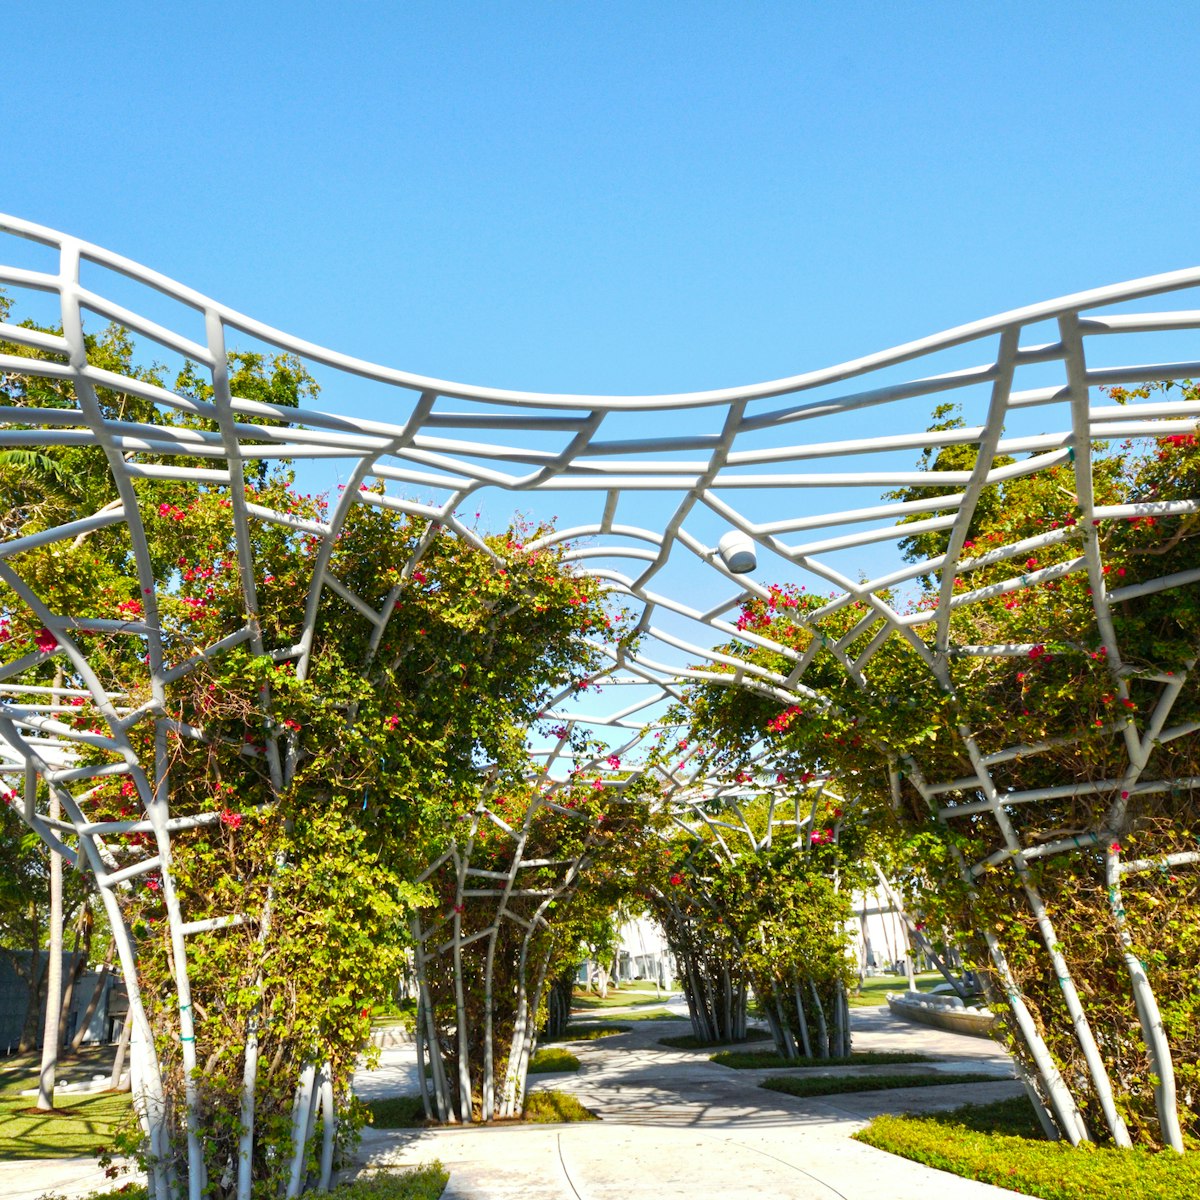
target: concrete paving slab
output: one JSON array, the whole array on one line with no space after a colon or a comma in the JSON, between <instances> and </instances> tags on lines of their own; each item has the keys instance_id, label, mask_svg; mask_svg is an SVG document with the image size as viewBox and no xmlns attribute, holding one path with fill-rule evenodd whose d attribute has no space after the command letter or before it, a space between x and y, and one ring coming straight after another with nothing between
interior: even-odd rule
<instances>
[{"instance_id":1,"label":"concrete paving slab","mask_svg":"<svg viewBox=\"0 0 1200 1200\"><path fill-rule=\"evenodd\" d=\"M984 1200L1011 1197L1014 1193L926 1168L853 1141L850 1135L881 1112L938 1110L1020 1094L1008 1055L993 1041L921 1027L910 1027L884 1010L853 1010L855 1049L907 1049L937 1057L936 1063L902 1068L907 1071L972 1069L996 1075L995 1082L913 1088L805 1099L762 1090L757 1084L773 1070L737 1071L708 1062L709 1051L682 1051L657 1045L657 1038L678 1031L674 1023L642 1022L625 1034L570 1045L583 1064L577 1074L533 1077L532 1087L568 1090L603 1119L598 1123L550 1126L501 1125L481 1128L366 1133L360 1159L373 1165L412 1165L438 1158L452 1175L444 1200L680 1200L719 1195L724 1200L833 1200ZM405 1064L386 1051L382 1070L401 1079ZM829 1072L859 1074L864 1068L848 1067Z\"/></svg>"},{"instance_id":2,"label":"concrete paving slab","mask_svg":"<svg viewBox=\"0 0 1200 1200\"><path fill-rule=\"evenodd\" d=\"M757 1084L776 1069L737 1071L708 1062L709 1051L682 1051L657 1045L657 1038L680 1032L676 1022L636 1022L627 1034L570 1044L583 1065L577 1074L533 1077L532 1086L568 1090L603 1118L599 1122L568 1125L517 1125L364 1133L358 1163L412 1165L438 1158L452 1174L444 1200L695 1200L710 1196L739 1200L997 1200L1014 1193L939 1172L856 1143L849 1136L881 1112L936 1110L1020 1093L1007 1053L993 1041L904 1023L884 1009L852 1009L855 1050L910 1050L935 1056L934 1070L980 1070L997 1076L994 1083L902 1089L805 1099L764 1091ZM37 1200L48 1191L75 1198L111 1185L91 1158L0 1162L0 1195L7 1200ZM415 1048L403 1045L384 1048L378 1070L358 1072L354 1088L363 1099L417 1093ZM854 1074L882 1069L850 1067L829 1072ZM929 1068L895 1066L896 1073Z\"/></svg>"}]
</instances>

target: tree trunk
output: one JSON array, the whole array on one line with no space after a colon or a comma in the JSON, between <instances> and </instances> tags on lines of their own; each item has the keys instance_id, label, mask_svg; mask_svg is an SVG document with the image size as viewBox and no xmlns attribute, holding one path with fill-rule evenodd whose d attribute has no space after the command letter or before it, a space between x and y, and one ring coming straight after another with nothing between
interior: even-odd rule
<instances>
[{"instance_id":1,"label":"tree trunk","mask_svg":"<svg viewBox=\"0 0 1200 1200\"><path fill-rule=\"evenodd\" d=\"M31 922L30 927L31 934L29 980L29 999L17 1052L24 1054L32 1050L36 1044L37 1030L41 1013L41 988L44 981L45 974L40 954L40 928L37 917L36 902L30 901Z\"/></svg>"},{"instance_id":2,"label":"tree trunk","mask_svg":"<svg viewBox=\"0 0 1200 1200\"><path fill-rule=\"evenodd\" d=\"M115 955L115 941L110 946L105 959L98 972L88 1004L72 1039L70 1049L72 1053L78 1052L101 999Z\"/></svg>"},{"instance_id":3,"label":"tree trunk","mask_svg":"<svg viewBox=\"0 0 1200 1200\"><path fill-rule=\"evenodd\" d=\"M42 1051L36 1108L42 1111L52 1110L53 1106L59 1043L58 1039L62 998L63 920L62 872L63 860L59 854L50 851L50 899L46 1007ZM57 793L52 786L50 790L49 817L52 823L61 820L61 808Z\"/></svg>"},{"instance_id":4,"label":"tree trunk","mask_svg":"<svg viewBox=\"0 0 1200 1200\"><path fill-rule=\"evenodd\" d=\"M67 1049L67 1029L77 985L90 956L92 935L94 924L90 910L85 903L81 910L72 955L72 962L63 994L62 1008L59 1019L57 1044L60 1049ZM82 954L80 944L82 940Z\"/></svg>"}]
</instances>

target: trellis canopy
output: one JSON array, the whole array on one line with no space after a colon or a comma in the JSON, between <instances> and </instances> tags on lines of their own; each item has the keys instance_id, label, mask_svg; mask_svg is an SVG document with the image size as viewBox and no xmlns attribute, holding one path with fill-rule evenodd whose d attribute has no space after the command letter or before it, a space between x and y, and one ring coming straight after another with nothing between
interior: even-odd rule
<instances>
[{"instance_id":1,"label":"trellis canopy","mask_svg":"<svg viewBox=\"0 0 1200 1200\"><path fill-rule=\"evenodd\" d=\"M990 832L985 848L963 869L970 879L1009 859L1021 878L1076 1028L1088 1029L1054 930L1027 872L1051 855L1103 852L1133 798L1198 787L1192 775L1155 775L1157 748L1193 737L1200 721L1172 719L1195 655L1170 672L1126 657L1114 609L1195 589L1200 571L1149 551L1129 583L1104 560L1111 530L1150 520L1191 521L1200 495L1098 494L1093 469L1110 444L1194 446L1200 403L1193 390L1150 387L1199 375L1199 267L1110 286L1017 309L838 365L756 385L657 397L544 394L451 383L364 361L282 332L109 251L12 217L0 217L0 283L22 321L0 322L0 339L26 351L0 355L0 445L8 454L91 447L111 476L117 499L38 532L13 532L0 542L0 579L35 636L0 666L0 769L14 785L12 803L51 846L73 858L61 835L74 834L115 915L114 889L161 867L171 836L221 819L218 813L172 815L161 769L140 761L131 734L147 727L193 737L164 714L170 686L238 646L309 673L318 623L331 604L359 620L377 646L399 595L439 536L463 539L507 571L506 552L479 531L523 510L533 533L509 535L512 556L566 545L565 559L599 580L625 609L592 639L602 666L549 701L532 744L551 783L572 767L570 728L586 725L635 766L639 742L692 688L745 688L788 712L828 710L830 660L842 681L869 690L876 664L901 646L941 694L952 695L961 665L1043 657L1046 644L1005 638L1002 624L957 618L1065 584L1079 584L1089 640L1054 648L1103 662L1117 713L1102 726L1104 775L1028 785L1006 774L1014 764L1053 754L1064 742L997 733L985 744L962 724L951 777L936 778L907 763L908 781L937 818ZM178 588L175 566L155 566L146 525L164 514L145 498L155 480L195 496L219 496L230 521L229 570L236 576L244 620L209 645L184 645L161 619L164 603ZM59 604L49 579L21 574L28 551L76 544L102 531L122 537L143 598L134 610L85 616ZM397 588L369 599L332 569L338 539L359 507L401 515L420 529ZM776 774L754 745L735 777L712 776L712 758L685 743L655 768L665 791L704 819L699 803L823 783ZM303 534L313 549L298 635L277 645L258 620L267 567L254 556L261 530ZM291 355L321 386L310 408L238 393L230 354L264 352ZM1045 481L1059 517L977 546L971 531L1020 482ZM112 322L136 341L139 356L172 366L203 386L173 390L159 373L116 373L90 356L88 337ZM318 517L262 502L262 466L287 461L302 489L330 494ZM117 688L102 682L88 659L89 638L135 639L144 668ZM1046 832L1020 826L1037 801L1094 798L1101 816L1083 827ZM113 774L129 780L148 815L115 822L89 818L88 797ZM1085 1130L1051 1062L1037 1062L1061 1128L1075 1141ZM1110 1129L1123 1138L1095 1045L1079 1034ZM146 830L158 839L139 857L114 858L106 840ZM286 734L277 730L253 749L283 778ZM1110 889L1157 864L1116 859L1109 851ZM29 403L31 378L62 384L57 403ZM176 927L177 939L241 919L232 914ZM140 416L114 414L100 394L135 397ZM1013 988L1010 999L1037 1058L1039 1039ZM81 730L69 713L86 702L101 724ZM181 990L181 1040L194 1036ZM39 780L64 810L52 818ZM1192 850L1172 855L1171 866L1193 865ZM804 825L798 798L789 828ZM64 669L47 684L48 661Z\"/></svg>"}]
</instances>

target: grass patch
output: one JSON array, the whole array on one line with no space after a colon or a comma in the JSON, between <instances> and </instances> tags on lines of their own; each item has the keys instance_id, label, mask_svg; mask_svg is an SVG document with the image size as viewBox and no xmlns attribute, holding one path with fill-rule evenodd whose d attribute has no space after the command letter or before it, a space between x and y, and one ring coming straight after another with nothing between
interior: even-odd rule
<instances>
[{"instance_id":1,"label":"grass patch","mask_svg":"<svg viewBox=\"0 0 1200 1200\"><path fill-rule=\"evenodd\" d=\"M1048 1200L1191 1200L1200 1194L1200 1157L1193 1153L1181 1156L1169 1151L1157 1153L1145 1149L1073 1148L1066 1143L1044 1141L1028 1099L1020 1097L990 1105L971 1105L949 1112L915 1116L879 1116L854 1137L865 1143L942 1170Z\"/></svg>"},{"instance_id":2,"label":"grass patch","mask_svg":"<svg viewBox=\"0 0 1200 1200\"><path fill-rule=\"evenodd\" d=\"M631 1031L632 1026L625 1024L604 1023L591 1025L579 1024L569 1024L560 1038L548 1039L553 1042L566 1041L596 1040L601 1038Z\"/></svg>"},{"instance_id":3,"label":"grass patch","mask_svg":"<svg viewBox=\"0 0 1200 1200\"><path fill-rule=\"evenodd\" d=\"M531 1058L528 1067L529 1074L577 1071L580 1067L580 1060L566 1049L557 1046L539 1048Z\"/></svg>"},{"instance_id":4,"label":"grass patch","mask_svg":"<svg viewBox=\"0 0 1200 1200\"><path fill-rule=\"evenodd\" d=\"M572 1007L576 1009L591 1010L617 1007L661 1004L663 996L659 995L648 995L645 989L626 988L619 990L613 990L603 999L589 992L578 991L573 994Z\"/></svg>"},{"instance_id":5,"label":"grass patch","mask_svg":"<svg viewBox=\"0 0 1200 1200\"><path fill-rule=\"evenodd\" d=\"M450 1177L440 1162L436 1161L413 1168L396 1169L378 1168L361 1175L356 1179L333 1188L327 1195L332 1200L439 1200ZM147 1200L147 1189L141 1185L131 1184L119 1189L89 1194L86 1200Z\"/></svg>"},{"instance_id":6,"label":"grass patch","mask_svg":"<svg viewBox=\"0 0 1200 1200\"><path fill-rule=\"evenodd\" d=\"M366 1102L366 1107L370 1114L371 1124L374 1128L384 1130L423 1127L427 1122L421 1097L407 1095L382 1098Z\"/></svg>"},{"instance_id":7,"label":"grass patch","mask_svg":"<svg viewBox=\"0 0 1200 1200\"><path fill-rule=\"evenodd\" d=\"M131 1099L128 1093L105 1093L84 1096L59 1093L55 1099L56 1110L51 1113L26 1113L36 1102L36 1096L6 1095L0 1102L0 1160L23 1159L49 1159L98 1153L110 1145L116 1132L128 1119L131 1109Z\"/></svg>"},{"instance_id":8,"label":"grass patch","mask_svg":"<svg viewBox=\"0 0 1200 1200\"><path fill-rule=\"evenodd\" d=\"M417 1003L415 998L375 1006L372 1011L371 1020L372 1028L384 1028L400 1026L413 1031L416 1025Z\"/></svg>"},{"instance_id":9,"label":"grass patch","mask_svg":"<svg viewBox=\"0 0 1200 1200\"><path fill-rule=\"evenodd\" d=\"M659 1020L682 1021L691 1021L688 1017L672 1012L664 1008L656 1008L649 1011L643 1011L624 1013L620 1013L620 1021L634 1021L632 1022Z\"/></svg>"},{"instance_id":10,"label":"grass patch","mask_svg":"<svg viewBox=\"0 0 1200 1200\"><path fill-rule=\"evenodd\" d=\"M975 1072L925 1074L923 1075L798 1076L781 1076L769 1077L759 1085L765 1089L801 1097L808 1097L913 1087L922 1087L998 1081L998 1076Z\"/></svg>"},{"instance_id":11,"label":"grass patch","mask_svg":"<svg viewBox=\"0 0 1200 1200\"><path fill-rule=\"evenodd\" d=\"M773 1051L740 1051L734 1050L721 1052L710 1056L710 1062L735 1069L786 1068L806 1068L898 1064L931 1062L936 1060L927 1055L909 1052L854 1052L848 1057L834 1057L807 1059L789 1059Z\"/></svg>"},{"instance_id":12,"label":"grass patch","mask_svg":"<svg viewBox=\"0 0 1200 1200\"><path fill-rule=\"evenodd\" d=\"M851 989L848 994L850 1007L877 1007L886 1003L886 993L891 992L902 992L908 990L907 977L902 976L872 977L863 982L861 994ZM946 981L939 972L916 974L917 991L930 992L932 988Z\"/></svg>"},{"instance_id":13,"label":"grass patch","mask_svg":"<svg viewBox=\"0 0 1200 1200\"><path fill-rule=\"evenodd\" d=\"M705 1049L739 1043L732 1043L727 1040L710 1041L698 1039L693 1033L688 1035L670 1036L657 1039L659 1044L673 1048L684 1049ZM750 1042L771 1041L771 1035L767 1032L759 1029L752 1028L747 1030L746 1037L741 1041Z\"/></svg>"},{"instance_id":14,"label":"grass patch","mask_svg":"<svg viewBox=\"0 0 1200 1200\"><path fill-rule=\"evenodd\" d=\"M599 1119L574 1097L566 1093L553 1090L536 1090L527 1094L523 1120L533 1123L553 1123L591 1121Z\"/></svg>"}]
</instances>

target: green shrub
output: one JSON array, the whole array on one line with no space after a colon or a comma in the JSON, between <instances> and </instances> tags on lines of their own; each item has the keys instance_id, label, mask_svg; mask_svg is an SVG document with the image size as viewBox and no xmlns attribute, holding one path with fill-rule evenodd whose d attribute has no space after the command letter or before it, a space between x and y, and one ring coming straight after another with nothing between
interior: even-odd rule
<instances>
[{"instance_id":1,"label":"green shrub","mask_svg":"<svg viewBox=\"0 0 1200 1200\"><path fill-rule=\"evenodd\" d=\"M439 1161L417 1167L398 1170L376 1169L332 1190L328 1195L334 1200L438 1200L450 1178Z\"/></svg>"},{"instance_id":2,"label":"green shrub","mask_svg":"<svg viewBox=\"0 0 1200 1200\"><path fill-rule=\"evenodd\" d=\"M686 1049L707 1049L717 1046L736 1044L724 1039L715 1041L701 1040L693 1034L663 1037L658 1039L658 1044L673 1048ZM752 1028L747 1030L745 1038L740 1042L748 1042L771 1041L771 1035L767 1032L760 1029Z\"/></svg>"},{"instance_id":3,"label":"green shrub","mask_svg":"<svg viewBox=\"0 0 1200 1200\"><path fill-rule=\"evenodd\" d=\"M550 1041L572 1041L595 1040L600 1038L630 1031L632 1027L627 1024L599 1024L595 1025L577 1024L569 1024L560 1038L548 1039Z\"/></svg>"},{"instance_id":4,"label":"green shrub","mask_svg":"<svg viewBox=\"0 0 1200 1200\"><path fill-rule=\"evenodd\" d=\"M805 1059L788 1059L772 1051L725 1051L710 1056L710 1062L735 1069L786 1068L809 1068L856 1065L877 1065L930 1062L936 1060L927 1055L907 1052L863 1052L853 1053L848 1057L836 1057Z\"/></svg>"},{"instance_id":5,"label":"green shrub","mask_svg":"<svg viewBox=\"0 0 1200 1200\"><path fill-rule=\"evenodd\" d=\"M769 1077L759 1085L763 1088L796 1096L806 1097L913 1087L922 1087L998 1081L997 1075L973 1072L920 1075L795 1076L781 1076Z\"/></svg>"},{"instance_id":6,"label":"green shrub","mask_svg":"<svg viewBox=\"0 0 1200 1200\"><path fill-rule=\"evenodd\" d=\"M539 1048L531 1058L528 1068L528 1073L532 1074L577 1071L580 1066L580 1060L566 1049L556 1046Z\"/></svg>"},{"instance_id":7,"label":"green shrub","mask_svg":"<svg viewBox=\"0 0 1200 1200\"><path fill-rule=\"evenodd\" d=\"M353 1180L335 1187L327 1194L330 1200L439 1200L449 1177L441 1163L436 1161L415 1168L401 1169L376 1169ZM146 1200L147 1192L143 1185L128 1184L123 1187L89 1195L85 1200ZM48 1193L41 1200L56 1200L55 1193Z\"/></svg>"},{"instance_id":8,"label":"green shrub","mask_svg":"<svg viewBox=\"0 0 1200 1200\"><path fill-rule=\"evenodd\" d=\"M972 1105L949 1112L916 1116L879 1116L854 1137L870 1145L949 1172L1048 1200L1193 1200L1200 1192L1200 1156L1139 1148L1122 1150L1085 1145L1074 1149L1066 1143L1044 1141L1029 1101L1021 1097L991 1105Z\"/></svg>"},{"instance_id":9,"label":"green shrub","mask_svg":"<svg viewBox=\"0 0 1200 1200\"><path fill-rule=\"evenodd\" d=\"M423 1104L419 1096L397 1096L368 1101L366 1107L370 1115L370 1122L376 1129L392 1129L409 1128L424 1125L426 1120Z\"/></svg>"},{"instance_id":10,"label":"green shrub","mask_svg":"<svg viewBox=\"0 0 1200 1200\"><path fill-rule=\"evenodd\" d=\"M552 1123L590 1121L599 1119L591 1111L586 1108L574 1097L564 1092L538 1089L527 1094L523 1118L526 1122L537 1123Z\"/></svg>"}]
</instances>

